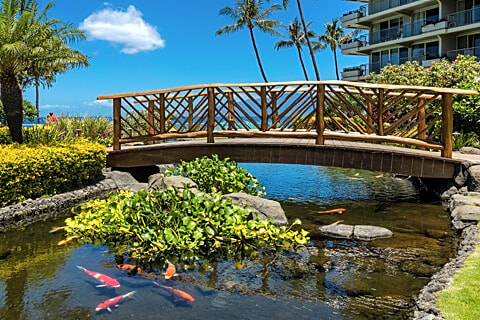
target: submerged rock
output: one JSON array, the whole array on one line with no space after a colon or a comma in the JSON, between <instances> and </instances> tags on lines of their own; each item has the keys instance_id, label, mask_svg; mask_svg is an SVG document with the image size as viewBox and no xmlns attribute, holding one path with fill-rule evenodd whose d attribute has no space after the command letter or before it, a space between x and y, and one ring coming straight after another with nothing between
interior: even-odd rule
<instances>
[{"instance_id":1,"label":"submerged rock","mask_svg":"<svg viewBox=\"0 0 480 320\"><path fill-rule=\"evenodd\" d=\"M279 202L250 195L243 193L230 193L222 196L222 199L230 199L232 203L241 207L249 206L262 220L271 219L276 226L283 225L288 225L288 221L284 211Z\"/></svg>"},{"instance_id":2,"label":"submerged rock","mask_svg":"<svg viewBox=\"0 0 480 320\"><path fill-rule=\"evenodd\" d=\"M317 228L317 231L324 236L345 239L353 239L367 241L380 238L388 238L393 236L393 232L388 229L381 227L365 225L358 225L356 226L340 224L332 225L321 226Z\"/></svg>"}]
</instances>

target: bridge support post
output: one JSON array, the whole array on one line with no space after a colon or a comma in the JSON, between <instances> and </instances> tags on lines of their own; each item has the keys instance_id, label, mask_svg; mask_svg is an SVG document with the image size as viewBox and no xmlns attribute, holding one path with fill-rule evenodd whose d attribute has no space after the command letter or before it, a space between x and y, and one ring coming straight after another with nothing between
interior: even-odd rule
<instances>
[{"instance_id":1,"label":"bridge support post","mask_svg":"<svg viewBox=\"0 0 480 320\"><path fill-rule=\"evenodd\" d=\"M191 97L189 97L188 100L188 130L191 131L193 126L193 105L194 99Z\"/></svg>"},{"instance_id":2,"label":"bridge support post","mask_svg":"<svg viewBox=\"0 0 480 320\"><path fill-rule=\"evenodd\" d=\"M316 144L319 145L324 145L325 141L324 140L324 132L325 128L324 115L325 85L321 84L317 85L317 96L316 115L315 122L317 133Z\"/></svg>"},{"instance_id":3,"label":"bridge support post","mask_svg":"<svg viewBox=\"0 0 480 320\"><path fill-rule=\"evenodd\" d=\"M377 102L378 107L377 108L377 112L378 116L377 121L378 128L377 129L377 133L380 137L384 135L384 125L383 121L384 105L384 90L382 89L378 89Z\"/></svg>"},{"instance_id":4,"label":"bridge support post","mask_svg":"<svg viewBox=\"0 0 480 320\"><path fill-rule=\"evenodd\" d=\"M369 101L367 101L367 133L370 134L374 133L373 119L371 115L373 115L373 110L372 103Z\"/></svg>"},{"instance_id":5,"label":"bridge support post","mask_svg":"<svg viewBox=\"0 0 480 320\"><path fill-rule=\"evenodd\" d=\"M230 130L234 130L234 126L235 122L234 117L234 101L233 94L234 93L230 92L227 94L228 110L228 129Z\"/></svg>"},{"instance_id":6,"label":"bridge support post","mask_svg":"<svg viewBox=\"0 0 480 320\"><path fill-rule=\"evenodd\" d=\"M422 140L426 140L426 126L425 99L419 99L418 102L417 124L417 129L418 133L417 138ZM425 148L418 148L421 149L425 150Z\"/></svg>"},{"instance_id":7,"label":"bridge support post","mask_svg":"<svg viewBox=\"0 0 480 320\"><path fill-rule=\"evenodd\" d=\"M208 99L208 105L207 126L207 143L214 143L214 137L213 133L215 124L215 95L214 88L210 87L207 89Z\"/></svg>"},{"instance_id":8,"label":"bridge support post","mask_svg":"<svg viewBox=\"0 0 480 320\"><path fill-rule=\"evenodd\" d=\"M120 150L121 148L120 142L119 142L121 134L121 98L114 98L113 101L113 116L114 128L113 143L113 149L116 150Z\"/></svg>"},{"instance_id":9,"label":"bridge support post","mask_svg":"<svg viewBox=\"0 0 480 320\"><path fill-rule=\"evenodd\" d=\"M442 157L448 158L452 158L453 144L453 110L452 106L453 102L453 97L451 93L442 93L442 134L441 139L443 147L442 154L441 152Z\"/></svg>"},{"instance_id":10,"label":"bridge support post","mask_svg":"<svg viewBox=\"0 0 480 320\"><path fill-rule=\"evenodd\" d=\"M165 107L165 95L164 93L160 93L159 96L159 103L160 121L160 133L163 134L165 133L166 129Z\"/></svg>"},{"instance_id":11,"label":"bridge support post","mask_svg":"<svg viewBox=\"0 0 480 320\"><path fill-rule=\"evenodd\" d=\"M154 106L155 108L154 102L153 100L149 100L148 103L148 122L149 134L153 136L155 134L154 117ZM150 141L146 142L150 145L154 144L154 140L150 140Z\"/></svg>"},{"instance_id":12,"label":"bridge support post","mask_svg":"<svg viewBox=\"0 0 480 320\"><path fill-rule=\"evenodd\" d=\"M265 132L266 130L267 132L268 124L268 117L267 100L266 87L262 85L261 90L261 131Z\"/></svg>"},{"instance_id":13,"label":"bridge support post","mask_svg":"<svg viewBox=\"0 0 480 320\"><path fill-rule=\"evenodd\" d=\"M277 93L273 91L270 92L271 96L271 98L272 104L271 102L272 114L272 128L275 129L277 128L278 117L277 102Z\"/></svg>"}]
</instances>

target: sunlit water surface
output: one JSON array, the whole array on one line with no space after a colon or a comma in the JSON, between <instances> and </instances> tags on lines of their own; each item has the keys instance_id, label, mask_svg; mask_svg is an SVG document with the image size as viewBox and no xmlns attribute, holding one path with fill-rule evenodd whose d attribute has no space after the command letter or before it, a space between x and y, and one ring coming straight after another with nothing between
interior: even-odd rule
<instances>
[{"instance_id":1,"label":"sunlit water surface","mask_svg":"<svg viewBox=\"0 0 480 320\"><path fill-rule=\"evenodd\" d=\"M57 246L63 235L47 233L54 226L62 225L63 217L35 224L23 229L0 234L0 253L12 252L0 261L0 319L267 319L408 319L412 313L413 299L433 274L454 255L455 240L450 230L447 214L439 204L420 203L416 192L408 183L390 176L376 177L379 173L308 166L243 164L266 188L268 198L280 201L290 220L299 217L303 222L303 227L311 232L310 258L304 253L297 255L285 255L275 259L269 256L249 260L240 266L231 262L214 263L209 268L186 272L179 270L179 276L173 281L165 282L160 275L130 276L115 267L115 260L106 247L89 245ZM368 242L326 239L315 233L315 227L340 221L346 224L363 224L387 227L393 231L395 237ZM97 288L98 282L78 269L77 264L116 278L122 285L119 289ZM137 299L124 302L112 312L95 312L95 308L100 302L135 289ZM153 287L151 277L162 283L189 293L195 298L194 302L182 302L159 288ZM346 207L344 214L321 214L317 211Z\"/></svg>"}]
</instances>

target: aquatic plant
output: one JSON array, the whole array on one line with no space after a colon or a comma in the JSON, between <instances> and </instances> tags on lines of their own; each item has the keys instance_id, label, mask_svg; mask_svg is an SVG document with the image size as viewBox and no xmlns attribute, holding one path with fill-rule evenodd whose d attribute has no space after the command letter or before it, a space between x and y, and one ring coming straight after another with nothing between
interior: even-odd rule
<instances>
[{"instance_id":1,"label":"aquatic plant","mask_svg":"<svg viewBox=\"0 0 480 320\"><path fill-rule=\"evenodd\" d=\"M112 193L107 200L93 200L78 208L76 217L65 219L67 236L78 236L80 242L93 243L99 239L104 245L110 245L117 254L129 253L130 258L140 263L150 262L158 260L195 264L204 259L210 259L215 256L223 257L227 259L240 258L254 254L263 247L273 247L279 251L306 245L309 239L305 230L293 231L292 226L300 224L300 220L295 220L289 228L275 226L272 221L262 221L252 214L251 209L238 207L229 200L221 199L221 194L192 193L188 188L182 191L170 186L166 191L142 191L135 193L122 192L118 194Z\"/></svg>"},{"instance_id":2,"label":"aquatic plant","mask_svg":"<svg viewBox=\"0 0 480 320\"><path fill-rule=\"evenodd\" d=\"M228 193L241 192L256 196L261 196L265 195L265 187L259 184L258 180L244 169L237 166L236 162L227 158L220 160L218 155L212 155L211 159L207 157L199 158L189 162L182 161L175 169L168 169L167 176L176 175L180 175L192 179L198 186L201 191L209 193L219 192L224 194Z\"/></svg>"}]
</instances>

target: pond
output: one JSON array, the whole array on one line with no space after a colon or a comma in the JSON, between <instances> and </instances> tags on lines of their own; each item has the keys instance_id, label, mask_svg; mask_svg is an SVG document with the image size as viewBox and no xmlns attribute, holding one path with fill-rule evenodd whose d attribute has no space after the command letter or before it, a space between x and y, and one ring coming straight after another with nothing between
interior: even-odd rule
<instances>
[{"instance_id":1,"label":"pond","mask_svg":"<svg viewBox=\"0 0 480 320\"><path fill-rule=\"evenodd\" d=\"M277 258L264 254L241 263L226 262L212 263L209 267L186 272L177 269L179 275L172 280L165 281L161 275L143 274L130 276L116 267L115 257L107 247L87 245L56 246L65 237L60 233L52 234L48 232L52 227L62 225L65 216L35 224L22 229L0 234L0 319L168 319L406 319L411 315L414 298L432 275L455 254L456 240L450 229L448 215L439 203L422 203L414 189L403 180L373 172L307 166L252 164L241 164L266 186L267 198L280 201L289 219L300 218L305 229L311 231L312 242L309 248L297 254L284 254ZM341 220L346 224L362 224L386 227L393 231L394 237L369 242L323 238L314 231L317 226L334 223ZM122 284L116 289L95 286L101 283L78 269L79 265L115 278ZM95 307L103 301L136 290L135 299L124 301L110 313L106 311L95 312ZM195 298L194 302L181 301L167 291L153 285L152 278L162 284L187 292ZM343 214L322 214L318 212L335 208L346 208Z\"/></svg>"}]
</instances>

